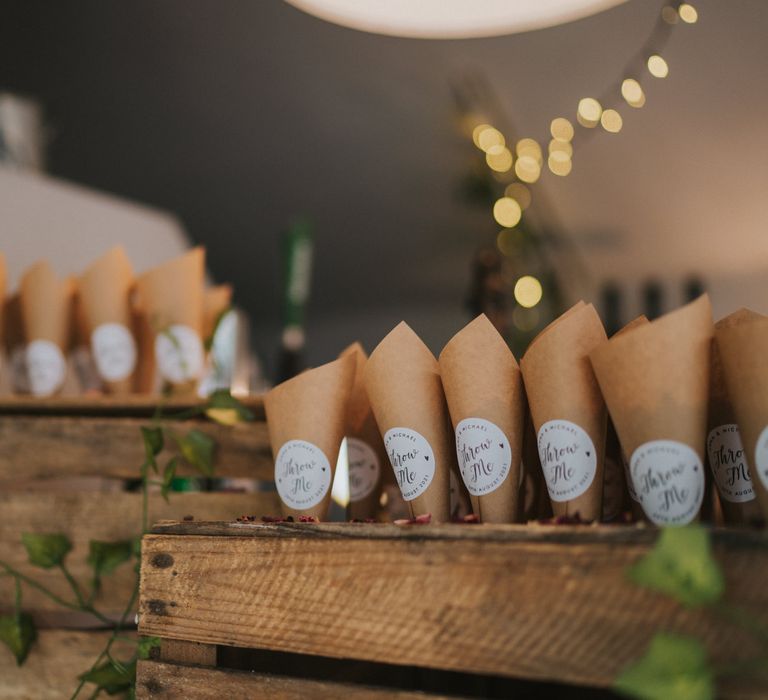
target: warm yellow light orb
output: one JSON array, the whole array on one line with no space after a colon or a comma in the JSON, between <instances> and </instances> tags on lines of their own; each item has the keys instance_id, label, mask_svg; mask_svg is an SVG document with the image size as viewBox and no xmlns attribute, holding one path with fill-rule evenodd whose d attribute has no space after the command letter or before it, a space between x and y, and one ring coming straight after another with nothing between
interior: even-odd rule
<instances>
[{"instance_id":1,"label":"warm yellow light orb","mask_svg":"<svg viewBox=\"0 0 768 700\"><path fill-rule=\"evenodd\" d=\"M577 111L577 119L580 124L588 128L593 128L599 123L602 110L600 103L595 98L582 98L579 103Z\"/></svg>"},{"instance_id":2,"label":"warm yellow light orb","mask_svg":"<svg viewBox=\"0 0 768 700\"><path fill-rule=\"evenodd\" d=\"M515 173L519 180L526 183L534 183L540 178L541 167L537 158L529 155L525 155L518 158L515 164Z\"/></svg>"},{"instance_id":3,"label":"warm yellow light orb","mask_svg":"<svg viewBox=\"0 0 768 700\"><path fill-rule=\"evenodd\" d=\"M531 138L523 138L517 142L515 149L518 157L529 156L535 159L539 163L541 163L542 155L542 151L540 146L537 141Z\"/></svg>"},{"instance_id":4,"label":"warm yellow light orb","mask_svg":"<svg viewBox=\"0 0 768 700\"><path fill-rule=\"evenodd\" d=\"M665 59L658 55L652 55L648 58L647 65L648 69L652 76L659 78L665 78L669 72L669 68Z\"/></svg>"},{"instance_id":5,"label":"warm yellow light orb","mask_svg":"<svg viewBox=\"0 0 768 700\"><path fill-rule=\"evenodd\" d=\"M555 151L550 154L548 160L548 167L553 174L560 176L566 176L572 171L572 160L565 152L559 151Z\"/></svg>"},{"instance_id":6,"label":"warm yellow light orb","mask_svg":"<svg viewBox=\"0 0 768 700\"><path fill-rule=\"evenodd\" d=\"M483 151L488 152L495 147L501 146L502 148L505 144L505 139L499 130L491 126L487 126L477 135L477 144Z\"/></svg>"},{"instance_id":7,"label":"warm yellow light orb","mask_svg":"<svg viewBox=\"0 0 768 700\"><path fill-rule=\"evenodd\" d=\"M502 197L494 203L493 214L495 219L499 225L509 228L516 226L519 222L522 215L522 211L519 203L515 200L509 197Z\"/></svg>"},{"instance_id":8,"label":"warm yellow light orb","mask_svg":"<svg viewBox=\"0 0 768 700\"><path fill-rule=\"evenodd\" d=\"M511 152L504 146L497 145L488 150L486 157L486 162L489 168L490 168L496 172L503 173L508 171L512 168L513 158Z\"/></svg>"},{"instance_id":9,"label":"warm yellow light orb","mask_svg":"<svg viewBox=\"0 0 768 700\"><path fill-rule=\"evenodd\" d=\"M623 97L628 104L633 107L638 108L642 107L645 103L645 96L641 86L637 80L630 78L623 80L621 91Z\"/></svg>"},{"instance_id":10,"label":"warm yellow light orb","mask_svg":"<svg viewBox=\"0 0 768 700\"><path fill-rule=\"evenodd\" d=\"M573 153L573 148L570 142L559 141L554 139L549 142L549 153L560 152L566 153L570 159Z\"/></svg>"},{"instance_id":11,"label":"warm yellow light orb","mask_svg":"<svg viewBox=\"0 0 768 700\"><path fill-rule=\"evenodd\" d=\"M697 11L693 6L688 3L682 3L678 8L678 12L680 19L687 23L691 24L695 23L698 19L698 15Z\"/></svg>"},{"instance_id":12,"label":"warm yellow light orb","mask_svg":"<svg viewBox=\"0 0 768 700\"><path fill-rule=\"evenodd\" d=\"M568 119L561 117L559 117L552 120L550 128L550 132L553 139L563 142L568 142L572 140L574 135L574 127Z\"/></svg>"},{"instance_id":13,"label":"warm yellow light orb","mask_svg":"<svg viewBox=\"0 0 768 700\"><path fill-rule=\"evenodd\" d=\"M487 123L481 123L474 127L472 133L472 138L475 145L479 148L481 147L480 145L479 138L480 134L487 129L492 128Z\"/></svg>"},{"instance_id":14,"label":"warm yellow light orb","mask_svg":"<svg viewBox=\"0 0 768 700\"><path fill-rule=\"evenodd\" d=\"M616 110L610 109L606 109L601 116L601 124L605 130L611 133L617 133L622 130L623 120L620 114Z\"/></svg>"},{"instance_id":15,"label":"warm yellow light orb","mask_svg":"<svg viewBox=\"0 0 768 700\"><path fill-rule=\"evenodd\" d=\"M505 188L505 196L509 197L517 201L523 211L531 205L531 193L528 187L521 183L512 183Z\"/></svg>"},{"instance_id":16,"label":"warm yellow light orb","mask_svg":"<svg viewBox=\"0 0 768 700\"><path fill-rule=\"evenodd\" d=\"M514 295L517 302L520 306L527 308L531 308L535 306L540 302L543 293L541 284L534 276L522 276L516 283L514 289Z\"/></svg>"}]
</instances>

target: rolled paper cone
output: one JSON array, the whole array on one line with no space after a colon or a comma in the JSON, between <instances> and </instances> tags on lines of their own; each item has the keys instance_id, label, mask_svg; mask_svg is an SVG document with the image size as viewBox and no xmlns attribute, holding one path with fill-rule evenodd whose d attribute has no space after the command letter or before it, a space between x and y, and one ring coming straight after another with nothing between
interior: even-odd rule
<instances>
[{"instance_id":1,"label":"rolled paper cone","mask_svg":"<svg viewBox=\"0 0 768 700\"><path fill-rule=\"evenodd\" d=\"M137 350L138 356L137 369L134 375L134 392L141 394L154 394L157 387L157 370L155 354L155 336L146 313L137 305L132 304L131 310L133 331L137 342Z\"/></svg>"},{"instance_id":2,"label":"rolled paper cone","mask_svg":"<svg viewBox=\"0 0 768 700\"><path fill-rule=\"evenodd\" d=\"M230 309L232 302L232 297L233 291L231 285L225 284L211 287L205 289L203 295L203 337L207 344L212 340L217 325L223 313Z\"/></svg>"},{"instance_id":3,"label":"rolled paper cone","mask_svg":"<svg viewBox=\"0 0 768 700\"><path fill-rule=\"evenodd\" d=\"M7 288L7 271L5 257L1 252L0 255L0 335L0 343L4 342L4 317Z\"/></svg>"},{"instance_id":4,"label":"rolled paper cone","mask_svg":"<svg viewBox=\"0 0 768 700\"><path fill-rule=\"evenodd\" d=\"M765 360L765 349L768 345L768 318L748 311L743 310L717 324L715 334L719 364L724 380L724 387L739 429L743 452L744 463L738 461L737 445L731 444L730 452L720 453L730 473L725 484L733 480L738 489L733 493L744 493L749 482L757 498L757 502L764 518L768 520L768 366ZM720 498L724 508L728 506L727 499ZM721 395L720 402L715 408L724 409ZM752 510L746 516L752 517Z\"/></svg>"},{"instance_id":5,"label":"rolled paper cone","mask_svg":"<svg viewBox=\"0 0 768 700\"><path fill-rule=\"evenodd\" d=\"M146 314L154 335L156 362L160 374L176 393L187 393L193 391L204 367L204 356L202 339L203 327L203 291L205 251L199 246L179 257L142 274L136 283L139 306Z\"/></svg>"},{"instance_id":6,"label":"rolled paper cone","mask_svg":"<svg viewBox=\"0 0 768 700\"><path fill-rule=\"evenodd\" d=\"M130 297L133 285L133 271L123 248L118 246L110 250L90 265L79 279L79 297L86 337L98 372L108 393L123 394L132 392L138 353L132 325Z\"/></svg>"},{"instance_id":7,"label":"rolled paper cone","mask_svg":"<svg viewBox=\"0 0 768 700\"><path fill-rule=\"evenodd\" d=\"M642 324L605 342L589 355L625 454L629 459L630 477L636 494L647 517L656 525L682 525L695 519L699 514L705 490L704 462L711 347L713 328L709 298L705 294L693 302L650 323Z\"/></svg>"},{"instance_id":8,"label":"rolled paper cone","mask_svg":"<svg viewBox=\"0 0 768 700\"><path fill-rule=\"evenodd\" d=\"M525 402L520 370L511 350L485 315L480 315L450 340L439 356L441 378L455 434L459 473L470 495L474 512L482 522L511 523L520 518L519 499L522 444L524 424Z\"/></svg>"},{"instance_id":9,"label":"rolled paper cone","mask_svg":"<svg viewBox=\"0 0 768 700\"><path fill-rule=\"evenodd\" d=\"M67 375L67 364L64 354L69 348L70 336L72 283L68 280L60 280L47 262L43 261L29 268L20 280L19 290L22 322L26 345L25 355L30 392L38 396L52 395L60 391Z\"/></svg>"},{"instance_id":10,"label":"rolled paper cone","mask_svg":"<svg viewBox=\"0 0 768 700\"><path fill-rule=\"evenodd\" d=\"M386 451L404 498L408 503L412 516L430 513L434 521L445 522L449 519L449 498L450 470L455 467L455 452L448 413L437 361L427 347L406 323L401 322L381 341L366 363L364 374L366 388L377 424L382 432Z\"/></svg>"},{"instance_id":11,"label":"rolled paper cone","mask_svg":"<svg viewBox=\"0 0 768 700\"><path fill-rule=\"evenodd\" d=\"M530 346L521 362L521 369L537 440L540 461L555 516L579 514L583 520L596 520L600 518L602 502L603 468L606 428L606 409L589 360L589 353L606 339L605 330L593 305L579 304L564 314Z\"/></svg>"},{"instance_id":12,"label":"rolled paper cone","mask_svg":"<svg viewBox=\"0 0 768 700\"><path fill-rule=\"evenodd\" d=\"M275 482L282 504L284 515L313 517L319 520L326 518L330 502L333 477L344 432L347 403L354 378L355 364L354 357L346 356L317 368L309 370L279 385L266 394L264 401L271 446L275 460Z\"/></svg>"},{"instance_id":13,"label":"rolled paper cone","mask_svg":"<svg viewBox=\"0 0 768 700\"><path fill-rule=\"evenodd\" d=\"M352 357L355 365L354 378L348 400L345 421L345 434L347 441L350 499L347 509L347 516L352 519L365 519L374 518L378 515L382 484L382 477L388 464L388 460L381 436L373 415L364 382L364 369L368 358L360 343L354 343L341 352L340 357Z\"/></svg>"}]
</instances>

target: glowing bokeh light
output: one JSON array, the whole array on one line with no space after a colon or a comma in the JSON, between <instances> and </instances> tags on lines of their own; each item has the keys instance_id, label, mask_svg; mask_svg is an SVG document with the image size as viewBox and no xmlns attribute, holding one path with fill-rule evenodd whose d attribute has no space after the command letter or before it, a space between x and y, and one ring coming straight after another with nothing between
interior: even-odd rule
<instances>
[{"instance_id":1,"label":"glowing bokeh light","mask_svg":"<svg viewBox=\"0 0 768 700\"><path fill-rule=\"evenodd\" d=\"M620 114L616 110L610 109L605 110L601 116L601 125L608 133L617 133L621 131L623 124L623 120Z\"/></svg>"},{"instance_id":2,"label":"glowing bokeh light","mask_svg":"<svg viewBox=\"0 0 768 700\"><path fill-rule=\"evenodd\" d=\"M515 200L509 197L503 197L495 202L493 209L493 214L495 219L498 224L507 228L512 228L518 224L522 215L522 210L519 203Z\"/></svg>"},{"instance_id":3,"label":"glowing bokeh light","mask_svg":"<svg viewBox=\"0 0 768 700\"><path fill-rule=\"evenodd\" d=\"M635 108L641 108L645 103L645 95L639 82L632 78L628 78L623 81L621 88L621 93L627 104Z\"/></svg>"},{"instance_id":4,"label":"glowing bokeh light","mask_svg":"<svg viewBox=\"0 0 768 700\"><path fill-rule=\"evenodd\" d=\"M665 78L669 73L669 68L665 59L658 55L653 54L647 59L647 67L652 76L659 78Z\"/></svg>"},{"instance_id":5,"label":"glowing bokeh light","mask_svg":"<svg viewBox=\"0 0 768 700\"><path fill-rule=\"evenodd\" d=\"M518 279L514 288L514 295L516 300L519 305L525 308L531 308L535 306L540 302L543 292L541 284L537 278L527 275Z\"/></svg>"},{"instance_id":6,"label":"glowing bokeh light","mask_svg":"<svg viewBox=\"0 0 768 700\"><path fill-rule=\"evenodd\" d=\"M574 127L568 119L561 117L559 117L552 120L550 128L550 132L553 139L563 142L568 142L572 140L574 136Z\"/></svg>"},{"instance_id":7,"label":"glowing bokeh light","mask_svg":"<svg viewBox=\"0 0 768 700\"><path fill-rule=\"evenodd\" d=\"M583 126L589 128L594 128L599 123L602 110L600 103L595 98L582 98L579 102L577 113L577 121Z\"/></svg>"},{"instance_id":8,"label":"glowing bokeh light","mask_svg":"<svg viewBox=\"0 0 768 700\"><path fill-rule=\"evenodd\" d=\"M531 193L528 187L521 183L512 183L505 188L505 196L509 197L517 201L523 211L529 207L531 203Z\"/></svg>"},{"instance_id":9,"label":"glowing bokeh light","mask_svg":"<svg viewBox=\"0 0 768 700\"><path fill-rule=\"evenodd\" d=\"M515 164L515 174L522 182L529 183L534 183L539 179L541 171L538 159L529 155L525 155L518 158Z\"/></svg>"},{"instance_id":10,"label":"glowing bokeh light","mask_svg":"<svg viewBox=\"0 0 768 700\"><path fill-rule=\"evenodd\" d=\"M513 158L511 152L504 146L497 146L490 148L486 155L486 162L489 168L496 172L502 173L507 172L512 168Z\"/></svg>"},{"instance_id":11,"label":"glowing bokeh light","mask_svg":"<svg viewBox=\"0 0 768 700\"><path fill-rule=\"evenodd\" d=\"M691 4L687 3L683 3L678 7L677 11L681 20L686 23L691 24L695 23L698 19L698 15L697 11Z\"/></svg>"}]
</instances>

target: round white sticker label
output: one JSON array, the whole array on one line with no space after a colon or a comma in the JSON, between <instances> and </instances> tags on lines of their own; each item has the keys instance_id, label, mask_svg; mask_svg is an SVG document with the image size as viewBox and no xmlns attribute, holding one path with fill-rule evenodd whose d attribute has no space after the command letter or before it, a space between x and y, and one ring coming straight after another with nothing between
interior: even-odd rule
<instances>
[{"instance_id":1,"label":"round white sticker label","mask_svg":"<svg viewBox=\"0 0 768 700\"><path fill-rule=\"evenodd\" d=\"M157 334L155 344L155 352L160 374L167 381L178 384L198 378L203 368L204 360L203 346L199 336L194 329L184 325L175 324Z\"/></svg>"},{"instance_id":2,"label":"round white sticker label","mask_svg":"<svg viewBox=\"0 0 768 700\"><path fill-rule=\"evenodd\" d=\"M347 450L350 496L352 502L360 501L372 493L379 479L380 471L380 464L378 456L372 447L361 439L353 437L347 437Z\"/></svg>"},{"instance_id":3,"label":"round white sticker label","mask_svg":"<svg viewBox=\"0 0 768 700\"><path fill-rule=\"evenodd\" d=\"M26 349L26 363L30 392L37 396L45 396L55 393L64 382L66 373L66 362L62 352L55 342L39 339L31 342Z\"/></svg>"},{"instance_id":4,"label":"round white sticker label","mask_svg":"<svg viewBox=\"0 0 768 700\"><path fill-rule=\"evenodd\" d=\"M125 379L131 375L136 365L137 355L136 343L129 329L118 323L106 323L97 327L93 332L91 338L92 351L97 370L101 378L107 381L119 381Z\"/></svg>"},{"instance_id":5,"label":"round white sticker label","mask_svg":"<svg viewBox=\"0 0 768 700\"><path fill-rule=\"evenodd\" d=\"M755 449L755 468L764 488L768 489L768 425L762 431L757 441Z\"/></svg>"},{"instance_id":6,"label":"round white sticker label","mask_svg":"<svg viewBox=\"0 0 768 700\"><path fill-rule=\"evenodd\" d=\"M296 510L305 510L313 507L322 501L331 486L332 477L330 464L326 456L320 448L309 442L301 440L290 440L281 447L275 461L275 482L278 493L282 501L289 507Z\"/></svg>"},{"instance_id":7,"label":"round white sticker label","mask_svg":"<svg viewBox=\"0 0 768 700\"><path fill-rule=\"evenodd\" d=\"M702 503L704 491L704 474L700 458L692 448L681 442L670 440L654 440L643 444L634 451L630 461L630 470L634 488L644 512L653 523L659 525L683 525L692 521L696 516Z\"/></svg>"},{"instance_id":8,"label":"round white sticker label","mask_svg":"<svg viewBox=\"0 0 768 700\"><path fill-rule=\"evenodd\" d=\"M480 418L468 418L459 422L456 428L456 446L459 468L464 482L470 494L480 496L491 493L501 485L509 474L512 461L511 448L505 434L498 426L491 422Z\"/></svg>"},{"instance_id":9,"label":"round white sticker label","mask_svg":"<svg viewBox=\"0 0 768 700\"><path fill-rule=\"evenodd\" d=\"M753 500L755 497L748 465L747 465L738 425L732 423L718 426L710 431L707 441L707 449L711 468L713 472L719 493L726 500L732 502L745 502Z\"/></svg>"},{"instance_id":10,"label":"round white sticker label","mask_svg":"<svg viewBox=\"0 0 768 700\"><path fill-rule=\"evenodd\" d=\"M435 472L435 461L433 451L427 440L419 432L406 428L397 427L387 431L384 437L384 444L404 500L409 501L414 499L424 493L431 483Z\"/></svg>"},{"instance_id":11,"label":"round white sticker label","mask_svg":"<svg viewBox=\"0 0 768 700\"><path fill-rule=\"evenodd\" d=\"M543 424L538 431L538 451L550 498L554 501L568 501L580 496L590 487L596 475L597 457L594 445L588 434L578 424L565 420L552 420Z\"/></svg>"}]
</instances>

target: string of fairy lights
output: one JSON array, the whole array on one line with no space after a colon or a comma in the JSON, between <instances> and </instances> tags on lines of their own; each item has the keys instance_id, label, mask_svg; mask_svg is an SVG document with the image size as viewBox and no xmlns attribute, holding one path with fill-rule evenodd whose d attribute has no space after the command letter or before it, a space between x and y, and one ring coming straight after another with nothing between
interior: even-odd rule
<instances>
[{"instance_id":1,"label":"string of fairy lights","mask_svg":"<svg viewBox=\"0 0 768 700\"><path fill-rule=\"evenodd\" d=\"M623 128L623 119L619 110L613 106L620 102L619 94L628 108L641 109L647 101L641 82L649 76L653 79L665 79L669 74L669 65L661 53L672 27L677 24L690 25L698 21L698 12L688 1L673 5L663 6L651 36L638 53L626 65L619 79L601 98L585 97L579 100L574 119L583 130L579 130L579 140L598 129L610 134L618 134ZM495 201L492 214L496 223L502 227L498 241L499 249L505 251L501 240L518 226L526 209L532 204L531 186L540 179L544 166L544 152L539 142L532 138L523 138L511 145L500 130L489 123L475 123L471 130L473 142L484 154L487 167L497 176L509 182L502 196ZM567 117L559 116L550 122L546 167L554 176L565 177L571 173L573 166L574 141L578 130ZM522 275L514 284L514 296L517 303L528 310L541 302L543 294L542 285L534 275Z\"/></svg>"}]
</instances>

